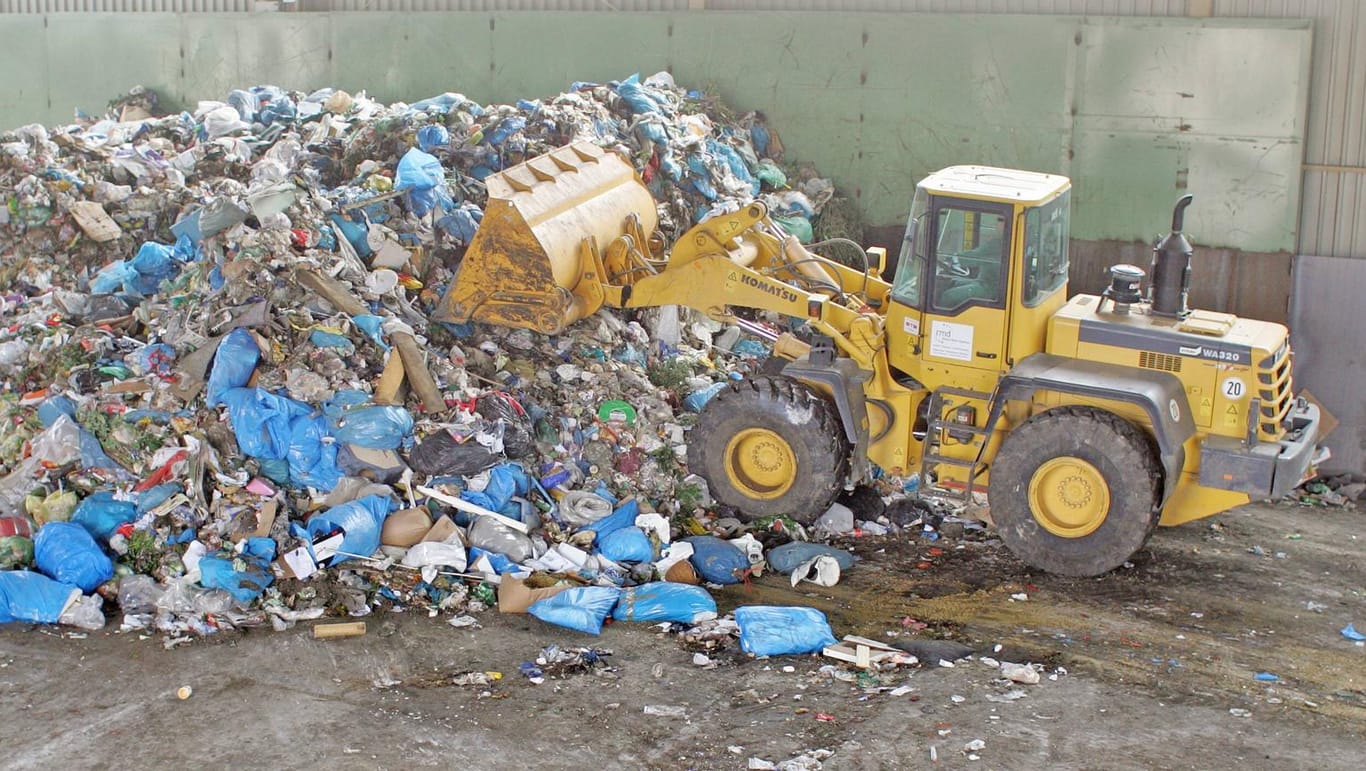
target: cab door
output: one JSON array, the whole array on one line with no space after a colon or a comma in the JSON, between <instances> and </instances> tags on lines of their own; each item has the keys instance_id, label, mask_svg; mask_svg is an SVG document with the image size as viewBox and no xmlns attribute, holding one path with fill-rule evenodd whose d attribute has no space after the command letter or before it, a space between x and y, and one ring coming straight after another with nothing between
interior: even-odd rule
<instances>
[{"instance_id":1,"label":"cab door","mask_svg":"<svg viewBox=\"0 0 1366 771\"><path fill-rule=\"evenodd\" d=\"M927 365L944 364L998 373L1004 370L1007 338L1007 298L1012 217L1010 205L932 196L928 220L929 238L925 281L928 287L923 300L922 355Z\"/></svg>"}]
</instances>

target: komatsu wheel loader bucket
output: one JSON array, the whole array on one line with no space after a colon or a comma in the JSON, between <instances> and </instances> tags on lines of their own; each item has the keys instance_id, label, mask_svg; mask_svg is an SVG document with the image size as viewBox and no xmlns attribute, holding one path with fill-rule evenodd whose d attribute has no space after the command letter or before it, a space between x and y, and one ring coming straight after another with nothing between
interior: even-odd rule
<instances>
[{"instance_id":1,"label":"komatsu wheel loader bucket","mask_svg":"<svg viewBox=\"0 0 1366 771\"><path fill-rule=\"evenodd\" d=\"M580 141L487 177L488 202L480 226L464 257L457 274L435 314L436 320L457 323L473 320L557 334L568 325L595 312L603 303L599 250L629 232L649 238L659 224L654 200L632 167L614 153Z\"/></svg>"}]
</instances>

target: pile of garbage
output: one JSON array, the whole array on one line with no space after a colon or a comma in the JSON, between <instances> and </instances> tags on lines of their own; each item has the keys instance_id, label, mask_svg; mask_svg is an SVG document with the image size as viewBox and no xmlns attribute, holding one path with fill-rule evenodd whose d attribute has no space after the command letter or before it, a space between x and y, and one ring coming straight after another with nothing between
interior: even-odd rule
<instances>
[{"instance_id":1,"label":"pile of garbage","mask_svg":"<svg viewBox=\"0 0 1366 771\"><path fill-rule=\"evenodd\" d=\"M631 158L655 195L666 235L756 196L764 198L784 228L808 241L834 191L827 179L782 166L782 142L759 114L735 115L708 95L679 88L665 73L607 84L576 83L554 99L481 106L455 92L393 106L331 88L304 95L268 86L239 90L188 113L152 117L153 95L139 90L105 118L62 127L24 126L0 138L0 421L0 619L104 628L106 609L117 603L125 630L156 629L172 644L215 631L412 606L462 613L496 606L592 632L606 619L703 622L716 607L699 583L736 583L766 567L828 586L853 564L849 553L807 540L805 529L783 518L742 526L712 504L704 482L684 467L686 431L706 400L767 358L766 344L675 307L628 314L601 312L561 335L428 321L480 222L487 175L557 146L585 139Z\"/></svg>"}]
</instances>

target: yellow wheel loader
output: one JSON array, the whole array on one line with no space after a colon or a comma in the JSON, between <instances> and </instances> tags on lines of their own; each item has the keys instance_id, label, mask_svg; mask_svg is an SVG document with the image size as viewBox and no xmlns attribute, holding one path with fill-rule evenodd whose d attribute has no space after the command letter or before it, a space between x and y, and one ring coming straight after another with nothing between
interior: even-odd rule
<instances>
[{"instance_id":1,"label":"yellow wheel loader","mask_svg":"<svg viewBox=\"0 0 1366 771\"><path fill-rule=\"evenodd\" d=\"M920 474L923 492L971 497L985 488L991 519L1009 548L1031 566L1064 575L1089 576L1109 572L1139 550L1157 525L1175 525L1290 491L1311 472L1320 422L1318 407L1293 395L1288 330L1277 324L1187 308L1191 247L1180 231L1187 195L1176 205L1171 232L1155 248L1148 291L1141 268L1119 264L1103 294L1067 297L1070 182L1063 176L978 166L954 166L928 176L917 186L893 281L884 281L885 249L858 250L867 264L854 268L810 252L774 224L759 201L705 221L680 236L667 253L657 231L656 204L628 162L589 143L575 143L489 177L486 215L436 316L445 322L476 320L554 334L599 309L683 305L762 334L732 309L763 309L806 321L809 341L786 334L771 340L782 370L734 383L707 403L689 437L688 467L706 479L715 498L749 516L782 514L810 522L842 491L869 479L874 465L894 475Z\"/></svg>"}]
</instances>

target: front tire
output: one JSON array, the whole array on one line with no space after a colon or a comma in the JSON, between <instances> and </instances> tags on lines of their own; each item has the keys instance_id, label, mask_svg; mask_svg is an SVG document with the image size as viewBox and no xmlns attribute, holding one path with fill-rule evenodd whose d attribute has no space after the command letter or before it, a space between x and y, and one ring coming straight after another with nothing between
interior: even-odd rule
<instances>
[{"instance_id":1,"label":"front tire","mask_svg":"<svg viewBox=\"0 0 1366 771\"><path fill-rule=\"evenodd\" d=\"M1149 437L1141 429L1113 414L1095 408L1067 407L1054 409L1034 416L1006 436L991 469L988 489L992 518L1003 541L1016 556L1031 566L1062 575L1083 577L1101 575L1123 564L1144 545L1158 521L1162 473Z\"/></svg>"},{"instance_id":2,"label":"front tire","mask_svg":"<svg viewBox=\"0 0 1366 771\"><path fill-rule=\"evenodd\" d=\"M843 487L848 474L850 448L833 405L806 386L790 378L762 376L728 385L707 403L689 437L688 462L690 470L706 478L712 496L750 519L784 514L805 525L826 510Z\"/></svg>"}]
</instances>

